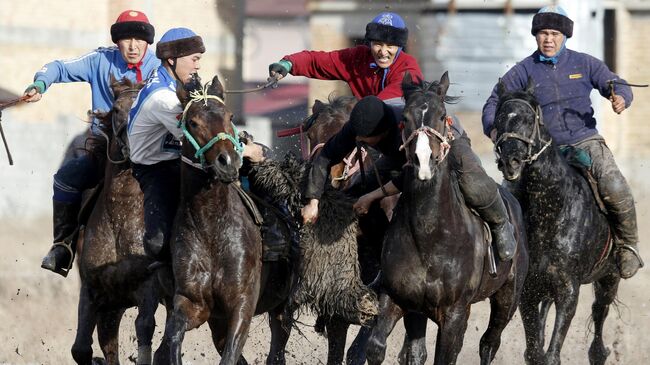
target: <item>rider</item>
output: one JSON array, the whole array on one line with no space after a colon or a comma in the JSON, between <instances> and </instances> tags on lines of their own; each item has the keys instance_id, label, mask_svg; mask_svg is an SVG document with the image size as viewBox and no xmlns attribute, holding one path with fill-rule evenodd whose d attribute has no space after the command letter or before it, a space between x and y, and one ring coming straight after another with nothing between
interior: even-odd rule
<instances>
[{"instance_id":1,"label":"rider","mask_svg":"<svg viewBox=\"0 0 650 365\"><path fill-rule=\"evenodd\" d=\"M188 83L200 68L200 61L205 50L202 38L188 28L172 28L165 33L156 45L156 55L162 63L147 80L147 84L140 92L130 111L128 130L133 175L139 183L140 187L144 194L145 227L144 242L145 254L157 261L166 261L168 254L168 244L180 194L180 166L181 148L180 139L183 134L178 122L183 110L181 103L176 94L177 82ZM254 162L263 160L262 149L258 144L244 144L243 156Z\"/></svg>"},{"instance_id":2,"label":"rider","mask_svg":"<svg viewBox=\"0 0 650 365\"><path fill-rule=\"evenodd\" d=\"M384 189L388 195L398 194L401 189L401 169L406 160L404 154L399 151L401 136L397 128L404 102L401 84L404 74L408 71L415 80L422 80L422 73L416 59L404 52L408 36L408 30L402 18L395 13L385 12L380 14L367 24L365 39L369 46L364 45L332 52L313 52L305 51L284 57L281 61L270 65L269 70L272 77L279 73L282 77L289 73L323 79L338 79L346 81L357 98L365 97L354 107L349 120L341 131L326 143L321 153L313 162L309 175L305 197L309 201L301 211L305 223L314 222L318 216L318 203L324 189L329 168L338 163L360 142L376 147L384 155L376 162L381 176L393 178L383 187L367 193L369 186L355 205L355 211L364 214L372 202L384 196ZM480 164L480 160L471 150L469 139L456 120L453 126L456 137L450 152L458 172L462 176L459 180L462 191L468 204L473 207L490 226L501 260L509 260L514 253L515 243L505 206L497 190L497 185L485 172ZM377 181L370 172L366 181Z\"/></svg>"},{"instance_id":3,"label":"rider","mask_svg":"<svg viewBox=\"0 0 650 365\"><path fill-rule=\"evenodd\" d=\"M525 90L529 76L535 81L535 94L541 106L545 124L555 142L561 146L573 146L584 150L590 155L592 162L590 170L598 183L599 194L602 196L610 216L614 218L615 224L617 263L622 278L631 278L643 264L637 249L638 235L634 202L629 186L619 170L603 137L598 134L590 97L591 90L598 89L603 97L609 98L613 111L620 115L631 103L633 98L631 88L601 61L587 54L576 52L565 47L566 42L573 34L573 23L560 6L543 7L533 18L531 33L536 37L538 49L513 67L501 78L507 90ZM482 118L484 133L494 141L496 136L494 121L498 99L496 85L483 110ZM611 80L617 81L615 94Z\"/></svg>"},{"instance_id":4,"label":"rider","mask_svg":"<svg viewBox=\"0 0 650 365\"><path fill-rule=\"evenodd\" d=\"M159 61L154 56L152 52L148 52L148 44L153 44L154 28L144 13L133 10L126 10L119 15L116 21L111 27L111 38L117 47L99 48L78 58L65 61L54 61L45 65L34 77L34 82L27 87L24 93L27 102L35 102L40 100L43 94L52 84L83 81L90 84L92 93L92 110L96 112L109 112L114 101L111 89L111 75L119 80L125 77L133 81L140 81L159 65ZM42 262L41 267L65 275L73 257L74 247L73 237L77 228L82 192L97 185L103 176L102 164L90 154L83 154L63 164L54 176L53 191L53 228L54 244ZM91 132L98 135L99 126L96 119L92 119Z\"/></svg>"}]
</instances>

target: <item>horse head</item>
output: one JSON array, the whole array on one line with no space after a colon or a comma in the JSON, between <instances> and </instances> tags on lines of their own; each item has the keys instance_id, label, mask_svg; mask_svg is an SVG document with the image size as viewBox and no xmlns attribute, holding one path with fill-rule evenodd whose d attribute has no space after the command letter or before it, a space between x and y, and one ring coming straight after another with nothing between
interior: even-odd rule
<instances>
[{"instance_id":1,"label":"horse head","mask_svg":"<svg viewBox=\"0 0 650 365\"><path fill-rule=\"evenodd\" d=\"M450 148L449 142L453 139L450 128L451 120L446 111L445 103L451 102L457 99L446 95L449 85L448 73L446 71L439 81L429 82L424 81L420 83L413 81L410 74L406 73L402 82L402 88L406 102L403 114L404 120L402 126L403 145L409 164L413 166L416 177L420 180L425 181L431 179L438 166L445 158Z\"/></svg>"},{"instance_id":2,"label":"horse head","mask_svg":"<svg viewBox=\"0 0 650 365\"><path fill-rule=\"evenodd\" d=\"M512 92L507 92L503 83L500 79L497 88L498 102L494 122L496 130L495 152L497 156L497 162L506 180L513 181L519 179L526 164L532 164L550 144L552 140L543 124L541 108L534 94L534 81L529 77L526 89Z\"/></svg>"},{"instance_id":3,"label":"horse head","mask_svg":"<svg viewBox=\"0 0 650 365\"><path fill-rule=\"evenodd\" d=\"M183 156L193 161L199 161L203 169L213 174L216 179L225 183L233 182L238 178L239 170L242 165L243 146L239 140L239 132L232 122L233 114L226 106L223 97L224 89L216 75L210 83L202 86L197 76L186 85L178 85L177 90L177 95L184 110L180 123L185 139L182 150Z\"/></svg>"},{"instance_id":4,"label":"horse head","mask_svg":"<svg viewBox=\"0 0 650 365\"><path fill-rule=\"evenodd\" d=\"M306 132L310 143L313 147L309 152L312 160L319 148L342 128L349 118L350 112L358 100L352 96L347 96L335 97L331 94L328 99L328 104L317 99L312 107L312 114L302 123L303 131Z\"/></svg>"},{"instance_id":5,"label":"horse head","mask_svg":"<svg viewBox=\"0 0 650 365\"><path fill-rule=\"evenodd\" d=\"M116 163L125 162L129 155L128 138L126 134L126 130L130 109L140 90L144 86L144 82L139 83L135 83L126 78L116 79L111 73L110 80L111 88L114 98L114 102L111 110L107 113L98 113L94 116L99 120L101 127L101 131L108 142L110 154L108 156L111 162ZM117 162L110 156L120 152L121 156Z\"/></svg>"}]
</instances>

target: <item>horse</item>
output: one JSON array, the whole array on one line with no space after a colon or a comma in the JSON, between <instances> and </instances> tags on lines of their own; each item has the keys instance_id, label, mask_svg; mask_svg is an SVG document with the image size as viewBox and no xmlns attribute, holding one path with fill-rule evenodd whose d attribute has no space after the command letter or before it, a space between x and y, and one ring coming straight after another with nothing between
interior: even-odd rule
<instances>
[{"instance_id":1,"label":"horse","mask_svg":"<svg viewBox=\"0 0 650 365\"><path fill-rule=\"evenodd\" d=\"M454 364L461 349L471 304L489 297L491 304L489 326L481 338L479 350L482 365L492 361L499 346L501 333L514 314L523 286L528 261L522 213L515 198L501 187L500 192L506 204L517 243L515 256L511 261L498 263L496 277L489 275L489 243L486 239L484 224L465 204L456 178L446 157L453 139L444 103L455 99L446 95L449 85L448 75L446 71L439 81L413 83L410 74L406 74L402 83L406 103L404 111L403 138L408 161L403 190L383 243L380 285L380 313L371 334L366 351L369 364L380 364L385 357L386 339L396 323L407 310L421 312L438 325L434 364ZM425 358L414 358L408 363L423 363Z\"/></svg>"},{"instance_id":2,"label":"horse","mask_svg":"<svg viewBox=\"0 0 650 365\"><path fill-rule=\"evenodd\" d=\"M119 81L112 80L112 90L116 100L111 111L97 116L101 123L105 139L104 143L94 141L97 153L107 154L103 184L83 230L83 248L80 247L78 265L81 281L78 309L78 320L75 340L71 353L77 364L88 364L92 363L92 334L96 325L100 347L108 364L119 364L119 325L124 312L128 307L138 306L138 315L135 321L138 349L137 364L151 364L151 345L155 324L155 312L164 292L156 276L152 276L147 270L150 260L145 256L142 241L142 234L144 226L143 197L138 184L131 174L126 137L124 133L130 107L143 84L135 84L127 79Z\"/></svg>"},{"instance_id":3,"label":"horse","mask_svg":"<svg viewBox=\"0 0 650 365\"><path fill-rule=\"evenodd\" d=\"M386 226L399 196L381 199L380 208L373 204L370 213L359 219L359 233L357 237L358 254L362 281L365 285L371 285L379 273L379 264L384 231L376 228ZM330 97L327 104L317 99L312 108L312 114L303 122L301 130L306 133L311 148L308 154L303 154L303 158L313 160L327 141L338 132L349 119L350 112L358 100L352 96ZM319 316L316 321L315 330L326 335L328 342L328 352L327 365L341 364L345 354L345 344L350 321L338 316L329 317ZM404 363L409 356L426 353L425 342L426 324L418 313L410 313L405 316L404 324L406 329L406 335L399 357ZM358 174L361 170L355 150L346 157L343 162L333 166L330 170L331 186L342 191L362 182ZM348 350L346 362L350 364L365 364L365 356L363 345L370 333L368 326L362 328ZM364 150L360 157L366 168L372 166L372 158Z\"/></svg>"},{"instance_id":4,"label":"horse","mask_svg":"<svg viewBox=\"0 0 650 365\"><path fill-rule=\"evenodd\" d=\"M195 328L207 321L211 329L213 342L221 357L221 364L246 363L241 354L254 314L268 313L272 334L272 344L266 363L285 364L284 349L289 336L290 318L283 313L292 283L292 268L289 261L263 262L260 230L241 198L237 181L242 161L242 147L236 128L232 122L233 115L223 101L223 87L216 75L209 86L196 85L189 91L179 83L177 95L184 109L182 124L185 134L182 152L180 201L171 241L171 253L175 284L172 310L166 324L165 335L169 340L171 364L181 364L181 347L185 332Z\"/></svg>"},{"instance_id":5,"label":"horse","mask_svg":"<svg viewBox=\"0 0 650 365\"><path fill-rule=\"evenodd\" d=\"M568 164L544 126L540 106L534 95L534 84L531 78L525 90L507 92L500 81L497 88L499 98L495 120L497 135L495 149L504 179L513 183L525 216L531 260L529 274L525 282L520 308L526 336L525 360L529 364L560 364L562 345L577 307L580 285L594 282L595 300L592 306L592 318L595 324L595 334L588 352L590 364L604 364L609 352L603 342L602 333L609 306L615 300L620 279L614 257L610 254L612 233L607 217L599 208L596 198L587 181L578 170ZM556 314L552 336L546 352L544 335L546 315L551 304L555 304Z\"/></svg>"}]
</instances>

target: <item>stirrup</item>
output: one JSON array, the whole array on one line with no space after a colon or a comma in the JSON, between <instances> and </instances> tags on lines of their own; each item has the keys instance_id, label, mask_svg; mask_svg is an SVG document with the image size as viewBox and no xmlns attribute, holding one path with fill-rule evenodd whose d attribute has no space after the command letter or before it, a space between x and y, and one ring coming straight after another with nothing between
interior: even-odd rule
<instances>
[{"instance_id":1,"label":"stirrup","mask_svg":"<svg viewBox=\"0 0 650 365\"><path fill-rule=\"evenodd\" d=\"M65 242L57 242L53 243L53 246L50 251L57 246L63 246L67 250L70 255L69 261L66 267L59 267L58 262L56 268L52 271L63 276L63 277L67 277L67 276L73 265L75 257L75 253L71 247L71 243L63 241ZM42 266L41 267L45 269L49 269Z\"/></svg>"},{"instance_id":2,"label":"stirrup","mask_svg":"<svg viewBox=\"0 0 650 365\"><path fill-rule=\"evenodd\" d=\"M633 247L632 245L626 244L620 244L617 248L617 250L625 249L631 251L636 257L640 264L639 268L643 268L644 266L644 261L643 261L637 248Z\"/></svg>"}]
</instances>

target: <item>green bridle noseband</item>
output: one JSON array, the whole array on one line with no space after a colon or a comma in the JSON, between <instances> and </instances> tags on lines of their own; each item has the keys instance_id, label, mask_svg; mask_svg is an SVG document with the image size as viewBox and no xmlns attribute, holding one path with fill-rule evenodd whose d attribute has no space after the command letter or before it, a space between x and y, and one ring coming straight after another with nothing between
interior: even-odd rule
<instances>
[{"instance_id":1,"label":"green bridle noseband","mask_svg":"<svg viewBox=\"0 0 650 365\"><path fill-rule=\"evenodd\" d=\"M207 143L201 147L195 139L187 129L186 124L186 115L189 108L193 103L202 101L206 107L209 99L213 99L225 105L223 99L215 95L208 94L207 91L209 83L205 83L202 90L194 90L190 92L190 99L186 105L181 118L179 122L179 126L187 140L192 144L196 151L193 157L201 159L200 160L201 165L204 169L210 165L206 164L204 153L208 150L216 143L223 140L229 140L233 145L240 158L242 158L243 150L243 145L237 138L239 133L235 125L233 123L232 125L234 136L228 133L220 132Z\"/></svg>"}]
</instances>

